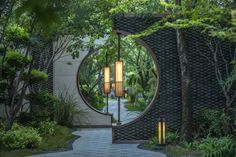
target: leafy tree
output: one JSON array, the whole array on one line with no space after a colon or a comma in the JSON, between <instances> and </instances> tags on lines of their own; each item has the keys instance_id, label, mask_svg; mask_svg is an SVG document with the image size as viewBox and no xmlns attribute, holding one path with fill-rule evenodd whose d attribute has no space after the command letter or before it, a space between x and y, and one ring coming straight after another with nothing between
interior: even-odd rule
<instances>
[{"instance_id":1,"label":"leafy tree","mask_svg":"<svg viewBox=\"0 0 236 157\"><path fill-rule=\"evenodd\" d=\"M0 60L1 65L0 67L1 75L0 79L1 87L0 95L1 99L1 105L5 105L7 116L6 126L5 130L7 131L11 129L14 120L24 104L25 96L28 90L35 93L38 88L33 88L35 85L47 80L48 67L54 59L59 57L69 44L61 41L59 49L52 52L51 48L52 42L57 40L66 35L70 35L72 31L66 27L69 23L71 29L76 27L73 22L78 21L76 18L67 18L70 16L79 16L75 7L71 8L74 2L79 3L79 1L73 1L57 0L49 1L25 0L21 1L17 0L9 0L2 2L0 8L1 12L0 27L0 45L1 49ZM34 61L35 56L40 56L40 64L36 64ZM50 58L46 58L49 53L52 54ZM69 19L71 23L68 22Z\"/></svg>"}]
</instances>

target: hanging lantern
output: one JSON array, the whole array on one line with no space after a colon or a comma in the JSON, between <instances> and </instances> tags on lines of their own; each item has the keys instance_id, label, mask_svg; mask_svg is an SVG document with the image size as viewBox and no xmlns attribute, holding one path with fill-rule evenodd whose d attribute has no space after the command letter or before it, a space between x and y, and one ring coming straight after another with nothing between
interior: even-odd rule
<instances>
[{"instance_id":1,"label":"hanging lantern","mask_svg":"<svg viewBox=\"0 0 236 157\"><path fill-rule=\"evenodd\" d=\"M122 97L124 95L123 84L123 61L119 60L118 59L115 63L115 93L116 97Z\"/></svg>"},{"instance_id":2,"label":"hanging lantern","mask_svg":"<svg viewBox=\"0 0 236 157\"><path fill-rule=\"evenodd\" d=\"M156 126L157 136L158 144L162 146L165 145L166 141L166 126L165 119L163 118L159 118L157 123Z\"/></svg>"},{"instance_id":3,"label":"hanging lantern","mask_svg":"<svg viewBox=\"0 0 236 157\"><path fill-rule=\"evenodd\" d=\"M104 92L105 94L109 94L111 90L110 87L110 67L109 66L105 66L104 69Z\"/></svg>"}]
</instances>

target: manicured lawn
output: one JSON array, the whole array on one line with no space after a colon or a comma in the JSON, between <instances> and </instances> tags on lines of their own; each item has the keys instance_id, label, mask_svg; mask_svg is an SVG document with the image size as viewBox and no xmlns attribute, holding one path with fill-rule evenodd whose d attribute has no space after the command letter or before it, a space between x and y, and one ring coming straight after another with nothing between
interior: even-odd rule
<instances>
[{"instance_id":1,"label":"manicured lawn","mask_svg":"<svg viewBox=\"0 0 236 157\"><path fill-rule=\"evenodd\" d=\"M22 157L35 154L39 154L51 151L58 151L66 149L69 145L69 142L76 137L72 134L71 133L70 129L67 128L62 126L57 126L56 129L55 135L53 136L44 136L42 142L39 147L40 148L35 149L31 149L15 150L11 151L7 150L0 150L0 157Z\"/></svg>"}]
</instances>

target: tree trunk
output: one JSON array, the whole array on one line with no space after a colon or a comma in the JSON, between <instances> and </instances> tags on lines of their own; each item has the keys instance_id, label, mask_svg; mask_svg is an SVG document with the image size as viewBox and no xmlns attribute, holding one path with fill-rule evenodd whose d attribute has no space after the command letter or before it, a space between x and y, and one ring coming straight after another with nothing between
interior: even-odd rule
<instances>
[{"instance_id":1,"label":"tree trunk","mask_svg":"<svg viewBox=\"0 0 236 157\"><path fill-rule=\"evenodd\" d=\"M188 58L188 50L186 41L185 36L184 30L180 29L177 29L177 49L180 61L181 74L181 78L182 106L182 117L181 134L186 141L189 142L191 141L192 135L192 108L191 99L190 80L190 70Z\"/></svg>"},{"instance_id":2,"label":"tree trunk","mask_svg":"<svg viewBox=\"0 0 236 157\"><path fill-rule=\"evenodd\" d=\"M10 115L7 119L6 121L5 132L9 131L9 129L10 131L12 127L14 122L14 116Z\"/></svg>"}]
</instances>

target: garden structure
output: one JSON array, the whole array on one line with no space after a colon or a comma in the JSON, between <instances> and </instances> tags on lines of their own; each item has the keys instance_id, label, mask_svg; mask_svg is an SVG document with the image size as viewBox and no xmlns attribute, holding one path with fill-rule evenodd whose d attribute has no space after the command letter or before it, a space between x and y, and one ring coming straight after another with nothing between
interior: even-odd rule
<instances>
[{"instance_id":1,"label":"garden structure","mask_svg":"<svg viewBox=\"0 0 236 157\"><path fill-rule=\"evenodd\" d=\"M180 59L177 50L177 37L176 30L172 29L163 29L147 36L137 39L138 42L147 48L150 54L154 56L159 69L159 86L155 96L152 102L142 115L135 120L124 125L117 126L113 126L113 142L134 142L142 140L146 140L156 135L155 125L159 117L165 117L168 131L173 131L180 130L182 110L182 99L186 96L182 94L181 76ZM186 34L187 48L189 56L188 58L190 67L190 98L193 108L192 112L193 116L200 111L204 109L215 109L222 108L225 100L217 81L214 67L208 59L211 57L211 52L205 41L206 36L195 29L185 29ZM114 33L120 33L124 35L140 33L165 16L166 15L142 15L118 14L113 16L113 29ZM225 57L230 59L231 48L230 44L225 43L221 43L222 45L224 54L229 54L229 55ZM219 66L223 68L223 61L219 59ZM220 59L222 56L217 55ZM192 125L194 126L194 120Z\"/></svg>"},{"instance_id":2,"label":"garden structure","mask_svg":"<svg viewBox=\"0 0 236 157\"><path fill-rule=\"evenodd\" d=\"M94 157L119 156L154 156L162 157L169 156L236 157L236 28L236 0L108 0L104 1L84 0L5 0L0 2L0 157L47 156L89 156Z\"/></svg>"}]
</instances>

